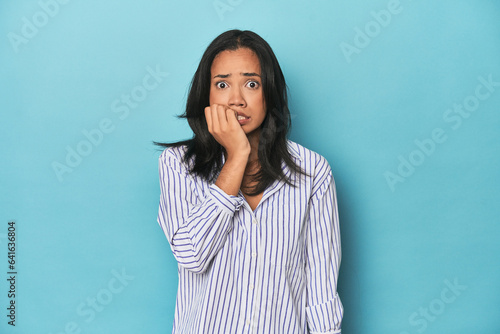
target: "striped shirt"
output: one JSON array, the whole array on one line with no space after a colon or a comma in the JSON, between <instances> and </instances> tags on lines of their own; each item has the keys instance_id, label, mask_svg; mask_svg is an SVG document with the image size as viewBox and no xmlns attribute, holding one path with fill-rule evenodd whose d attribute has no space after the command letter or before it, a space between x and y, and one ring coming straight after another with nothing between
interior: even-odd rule
<instances>
[{"instance_id":1,"label":"striped shirt","mask_svg":"<svg viewBox=\"0 0 500 334\"><path fill-rule=\"evenodd\" d=\"M276 181L265 190L258 206L253 211L240 190L237 196L227 194L217 186L187 172L188 168L182 161L186 146L172 147L165 149L159 159L159 168L161 192L158 217L158 222L165 234L178 264L179 281L173 329L173 333L259 333L301 333L341 333L343 307L337 292L337 281L341 256L340 236L335 185L330 165L324 157L288 139L288 149L296 164L303 168L310 177L294 175L283 161L282 169L299 187L288 186L284 181Z\"/></svg>"}]
</instances>

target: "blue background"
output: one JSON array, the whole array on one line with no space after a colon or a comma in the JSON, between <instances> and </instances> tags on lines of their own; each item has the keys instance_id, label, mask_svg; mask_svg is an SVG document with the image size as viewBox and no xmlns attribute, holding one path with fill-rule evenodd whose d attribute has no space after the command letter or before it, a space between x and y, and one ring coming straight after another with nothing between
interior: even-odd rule
<instances>
[{"instance_id":1,"label":"blue background","mask_svg":"<svg viewBox=\"0 0 500 334\"><path fill-rule=\"evenodd\" d=\"M254 30L269 42L278 57L290 88L293 129L289 138L325 156L331 164L337 184L343 251L339 290L345 309L343 333L497 333L500 329L500 244L499 240L500 86L478 88L485 98L473 100L481 78L500 83L500 4L496 1L369 1L287 1L283 0L161 1L71 1L67 2L41 1L0 1L0 85L1 119L0 268L1 333L83 333L171 333L177 285L177 267L166 239L156 221L159 196L157 161L159 153L151 141L177 141L192 136L186 121L175 117L183 112L188 86L205 48L219 33L234 28ZM7 221L17 221L17 327L7 326ZM53 163L66 164L67 148L75 150L86 138L82 131L96 129L108 119L108 130L96 144L79 148L89 154L58 178ZM150 69L162 72L155 88L149 91L140 88ZM121 96L133 93L141 99L125 116ZM476 103L468 117L447 111L457 104ZM91 318L88 303L97 297L103 302ZM428 144L437 128L447 140ZM128 277L119 290L115 274L124 271ZM401 171L396 183L387 182L387 173L396 176ZM428 143L426 155L415 141Z\"/></svg>"}]
</instances>

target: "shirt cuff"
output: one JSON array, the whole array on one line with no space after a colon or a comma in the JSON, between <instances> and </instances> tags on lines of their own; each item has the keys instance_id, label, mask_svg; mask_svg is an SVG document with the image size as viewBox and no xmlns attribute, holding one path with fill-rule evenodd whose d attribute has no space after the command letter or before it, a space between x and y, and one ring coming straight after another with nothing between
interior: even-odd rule
<instances>
[{"instance_id":1,"label":"shirt cuff","mask_svg":"<svg viewBox=\"0 0 500 334\"><path fill-rule=\"evenodd\" d=\"M226 193L215 184L211 184L209 188L210 188L210 196L219 204L223 211L229 214L234 214L235 211L239 210L243 203L243 199L240 197L232 195L229 195Z\"/></svg>"},{"instance_id":2,"label":"shirt cuff","mask_svg":"<svg viewBox=\"0 0 500 334\"><path fill-rule=\"evenodd\" d=\"M306 313L311 334L337 334L341 333L341 328L340 328L343 315L343 309L340 303L338 296L324 303L317 305L306 307Z\"/></svg>"}]
</instances>

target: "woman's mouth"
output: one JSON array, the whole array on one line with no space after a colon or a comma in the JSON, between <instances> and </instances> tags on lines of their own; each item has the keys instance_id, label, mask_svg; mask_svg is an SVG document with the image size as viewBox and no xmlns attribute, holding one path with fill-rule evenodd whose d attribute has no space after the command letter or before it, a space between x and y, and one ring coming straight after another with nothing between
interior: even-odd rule
<instances>
[{"instance_id":1,"label":"woman's mouth","mask_svg":"<svg viewBox=\"0 0 500 334\"><path fill-rule=\"evenodd\" d=\"M239 116L238 115L237 119L240 125L243 125L249 122L250 118L251 117Z\"/></svg>"}]
</instances>

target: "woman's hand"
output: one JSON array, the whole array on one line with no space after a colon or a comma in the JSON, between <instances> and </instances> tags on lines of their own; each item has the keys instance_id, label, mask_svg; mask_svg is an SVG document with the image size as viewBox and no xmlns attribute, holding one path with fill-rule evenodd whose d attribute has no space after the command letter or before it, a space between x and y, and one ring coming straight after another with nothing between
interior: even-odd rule
<instances>
[{"instance_id":1,"label":"woman's hand","mask_svg":"<svg viewBox=\"0 0 500 334\"><path fill-rule=\"evenodd\" d=\"M237 119L237 112L224 105L214 104L205 108L205 115L208 127L208 131L212 134L216 141L222 145L226 150L228 157L239 156L249 156L251 149L251 147L247 137Z\"/></svg>"}]
</instances>

